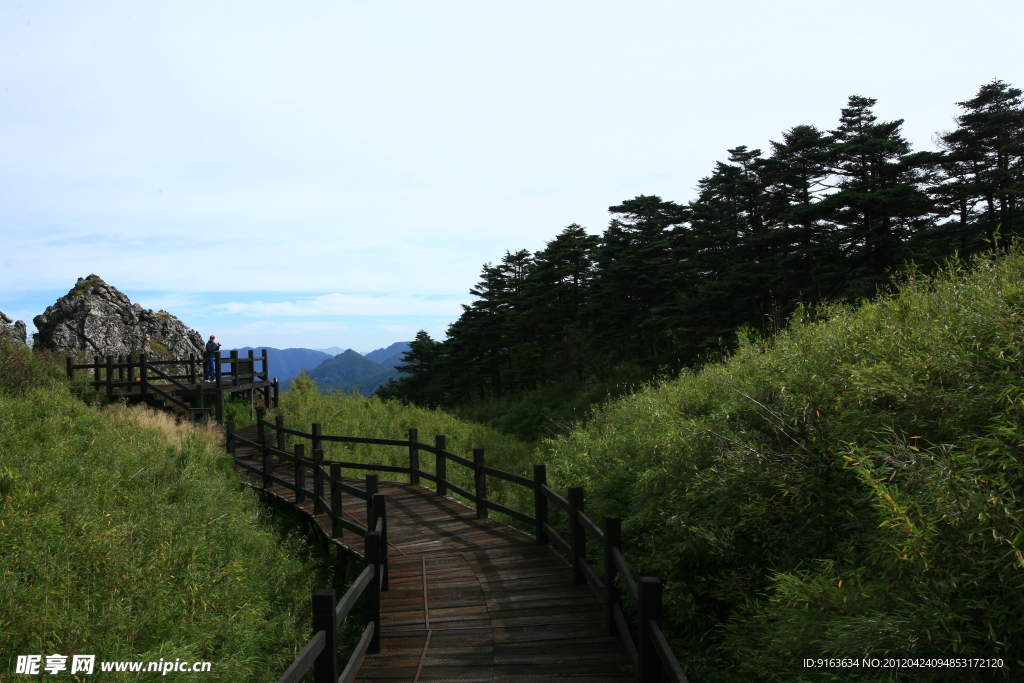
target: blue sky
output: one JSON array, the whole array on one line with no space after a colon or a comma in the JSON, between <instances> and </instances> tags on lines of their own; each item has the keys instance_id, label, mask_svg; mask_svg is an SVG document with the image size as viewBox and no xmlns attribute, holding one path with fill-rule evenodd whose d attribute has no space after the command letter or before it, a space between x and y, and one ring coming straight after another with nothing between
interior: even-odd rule
<instances>
[{"instance_id":1,"label":"blue sky","mask_svg":"<svg viewBox=\"0 0 1024 683\"><path fill-rule=\"evenodd\" d=\"M880 118L906 118L904 132L918 150L931 148L935 132L952 128L957 106L994 77L1024 87L1020 42L1024 5L1019 0L842 2L792 0L719 2L556 0L537 2L310 0L303 2L45 2L10 0L0 5L0 310L27 323L82 277L94 272L147 308L166 309L205 335L214 334L227 345L379 348L425 329L437 338L458 315L485 262L498 261L506 250L538 250L570 222L599 233L608 223L607 207L643 193L686 202L697 184L736 145L764 148L784 130L804 122L831 129L850 94L876 97Z\"/></svg>"}]
</instances>

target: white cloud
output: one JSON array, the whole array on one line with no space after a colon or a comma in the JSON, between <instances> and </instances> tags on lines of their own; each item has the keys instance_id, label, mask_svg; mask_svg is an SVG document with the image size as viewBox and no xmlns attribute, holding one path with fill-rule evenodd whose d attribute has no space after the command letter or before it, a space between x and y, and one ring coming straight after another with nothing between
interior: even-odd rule
<instances>
[{"instance_id":1,"label":"white cloud","mask_svg":"<svg viewBox=\"0 0 1024 683\"><path fill-rule=\"evenodd\" d=\"M430 300L418 297L386 295L376 296L357 294L340 294L336 293L303 300L278 302L255 301L251 302L228 302L217 307L230 314L241 314L255 316L286 317L314 317L352 315L449 315L456 317L462 312L458 302L451 300Z\"/></svg>"}]
</instances>

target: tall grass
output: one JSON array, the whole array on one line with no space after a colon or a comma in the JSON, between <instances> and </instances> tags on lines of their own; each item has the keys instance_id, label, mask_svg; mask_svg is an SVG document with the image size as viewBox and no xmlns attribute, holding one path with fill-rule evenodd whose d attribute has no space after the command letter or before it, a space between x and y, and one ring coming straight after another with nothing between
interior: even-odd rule
<instances>
[{"instance_id":1,"label":"tall grass","mask_svg":"<svg viewBox=\"0 0 1024 683\"><path fill-rule=\"evenodd\" d=\"M434 444L434 435L441 434L447 436L446 450L472 460L474 448L484 448L487 466L532 477L532 465L535 461L533 446L489 427L464 421L442 411L406 406L397 401L385 401L375 397L348 396L340 392L329 395L319 393L314 383L304 375L293 380L289 391L281 397L281 409L287 427L309 432L313 423L321 423L323 434L407 440L410 427L418 429L420 443ZM355 463L370 463L409 467L409 450L400 447L324 442L325 458ZM533 495L526 489L489 477L487 497L525 511L532 511ZM468 490L473 491L472 472L467 468L449 462L447 472L449 480ZM434 454L420 452L420 468L432 474L436 472ZM390 475L384 478L402 479L402 475Z\"/></svg>"},{"instance_id":2,"label":"tall grass","mask_svg":"<svg viewBox=\"0 0 1024 683\"><path fill-rule=\"evenodd\" d=\"M314 576L297 541L278 539L255 495L241 487L215 432L178 425L150 411L113 406L103 409L83 405L61 382L36 382L35 389L19 380L15 387L0 382L0 666L11 674L17 654L95 654L99 660L206 660L213 663L212 672L202 677L211 681L273 681L280 675L308 634L308 602Z\"/></svg>"},{"instance_id":3,"label":"tall grass","mask_svg":"<svg viewBox=\"0 0 1024 683\"><path fill-rule=\"evenodd\" d=\"M836 307L796 322L770 342L748 338L728 361L663 382L609 404L569 437L545 442L543 449L565 480L586 484L595 513L624 513L630 563L666 579L667 618L676 652L697 681L950 680L1010 680L1024 669L1024 342L1024 256L1015 250L1007 256L978 259L969 270L953 267L934 278L910 276L895 294L856 309ZM1008 669L924 671L804 669L803 657L1002 657Z\"/></svg>"}]
</instances>

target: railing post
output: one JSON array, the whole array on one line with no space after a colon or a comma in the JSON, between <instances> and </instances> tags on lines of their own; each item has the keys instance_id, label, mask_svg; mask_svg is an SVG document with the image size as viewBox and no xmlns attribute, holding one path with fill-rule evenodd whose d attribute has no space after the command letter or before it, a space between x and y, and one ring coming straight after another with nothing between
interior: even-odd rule
<instances>
[{"instance_id":1,"label":"railing post","mask_svg":"<svg viewBox=\"0 0 1024 683\"><path fill-rule=\"evenodd\" d=\"M147 355L144 353L140 353L139 356L140 391L140 395L143 396L148 393L148 376ZM218 420L222 420L222 415L218 415Z\"/></svg>"},{"instance_id":2,"label":"railing post","mask_svg":"<svg viewBox=\"0 0 1024 683\"><path fill-rule=\"evenodd\" d=\"M436 491L438 496L446 496L447 492L446 476L447 476L446 468L447 460L444 454L446 447L446 435L435 435L435 447L437 451L435 465L435 472L437 479Z\"/></svg>"},{"instance_id":3,"label":"railing post","mask_svg":"<svg viewBox=\"0 0 1024 683\"><path fill-rule=\"evenodd\" d=\"M274 378L273 383L273 406L275 409L279 408L279 402L280 384L278 378Z\"/></svg>"},{"instance_id":4,"label":"railing post","mask_svg":"<svg viewBox=\"0 0 1024 683\"><path fill-rule=\"evenodd\" d=\"M316 447L313 451L313 499L314 515L322 512L323 484L323 450Z\"/></svg>"},{"instance_id":5,"label":"railing post","mask_svg":"<svg viewBox=\"0 0 1024 683\"><path fill-rule=\"evenodd\" d=\"M284 417L278 414L275 418L275 426L277 439L276 439L278 451L286 451L286 436L284 432Z\"/></svg>"},{"instance_id":6,"label":"railing post","mask_svg":"<svg viewBox=\"0 0 1024 683\"><path fill-rule=\"evenodd\" d=\"M420 483L419 470L419 456L417 444L418 440L418 429L414 428L410 428L408 433L409 435L409 455L410 485L417 485Z\"/></svg>"},{"instance_id":7,"label":"railing post","mask_svg":"<svg viewBox=\"0 0 1024 683\"><path fill-rule=\"evenodd\" d=\"M341 473L341 463L331 463L330 468L331 516L332 521L331 538L337 538L343 536L343 529L341 522L343 513L342 504L342 495L340 483Z\"/></svg>"},{"instance_id":8,"label":"railing post","mask_svg":"<svg viewBox=\"0 0 1024 683\"><path fill-rule=\"evenodd\" d=\"M66 368L67 376L69 381L74 381L74 373L75 373L73 360L71 356L66 356Z\"/></svg>"},{"instance_id":9,"label":"railing post","mask_svg":"<svg viewBox=\"0 0 1024 683\"><path fill-rule=\"evenodd\" d=\"M614 606L617 602L618 596L615 587L615 578L617 574L613 550L618 549L621 553L621 517L607 514L604 518L604 532L605 536L604 551L604 571L606 615L608 635L619 635L614 613Z\"/></svg>"},{"instance_id":10,"label":"railing post","mask_svg":"<svg viewBox=\"0 0 1024 683\"><path fill-rule=\"evenodd\" d=\"M305 466L303 462L305 454L304 452L305 448L303 443L297 443L294 448L295 463L294 478L296 489L296 503L299 504L303 503L305 498Z\"/></svg>"},{"instance_id":11,"label":"railing post","mask_svg":"<svg viewBox=\"0 0 1024 683\"><path fill-rule=\"evenodd\" d=\"M335 614L336 594L334 589L317 589L312 594L313 634L323 630L326 636L324 648L314 661L314 683L336 683L338 678L337 651L337 633L335 625Z\"/></svg>"},{"instance_id":12,"label":"railing post","mask_svg":"<svg viewBox=\"0 0 1024 683\"><path fill-rule=\"evenodd\" d=\"M259 407L256 409L257 427L257 441L262 446L266 446L268 442L266 433L265 432L265 426L263 423L265 411L264 407Z\"/></svg>"},{"instance_id":13,"label":"railing post","mask_svg":"<svg viewBox=\"0 0 1024 683\"><path fill-rule=\"evenodd\" d=\"M372 504L373 495L378 493L379 487L379 475L368 473L365 478L365 485L367 496L366 503L367 525L368 529L373 530L373 525L375 521L373 518L374 512Z\"/></svg>"},{"instance_id":14,"label":"railing post","mask_svg":"<svg viewBox=\"0 0 1024 683\"><path fill-rule=\"evenodd\" d=\"M662 584L660 580L654 577L640 577L638 584L639 599L638 618L638 638L637 649L639 676L641 683L657 683L661 680L662 664L655 647L650 628L650 622L654 621L660 628L662 624Z\"/></svg>"},{"instance_id":15,"label":"railing post","mask_svg":"<svg viewBox=\"0 0 1024 683\"><path fill-rule=\"evenodd\" d=\"M101 357L96 354L93 359L93 376L94 374L93 382L93 386L94 390L98 391L100 387L100 379Z\"/></svg>"},{"instance_id":16,"label":"railing post","mask_svg":"<svg viewBox=\"0 0 1024 683\"><path fill-rule=\"evenodd\" d=\"M221 353L219 350L214 352L214 370L215 386L220 394L222 387L222 360Z\"/></svg>"},{"instance_id":17,"label":"railing post","mask_svg":"<svg viewBox=\"0 0 1024 683\"><path fill-rule=\"evenodd\" d=\"M232 377L232 386L238 386L238 351L233 349L230 353L230 366L231 368L230 373Z\"/></svg>"},{"instance_id":18,"label":"railing post","mask_svg":"<svg viewBox=\"0 0 1024 683\"><path fill-rule=\"evenodd\" d=\"M388 554L388 528L386 510L386 499L384 494L377 493L372 496L372 502L374 522L374 529L378 521L382 521L381 528L381 549L380 551L382 568L381 591L388 591L389 567Z\"/></svg>"},{"instance_id":19,"label":"railing post","mask_svg":"<svg viewBox=\"0 0 1024 683\"><path fill-rule=\"evenodd\" d=\"M106 389L108 400L113 400L113 388L114 378L113 374L114 358L112 355L106 355Z\"/></svg>"},{"instance_id":20,"label":"railing post","mask_svg":"<svg viewBox=\"0 0 1024 683\"><path fill-rule=\"evenodd\" d=\"M582 563L586 558L586 533L578 516L584 512L584 488L579 486L573 486L568 489L571 553L571 562L574 583L583 584L586 580L582 568Z\"/></svg>"},{"instance_id":21,"label":"railing post","mask_svg":"<svg viewBox=\"0 0 1024 683\"><path fill-rule=\"evenodd\" d=\"M271 476L273 472L273 460L268 443L261 443L262 448L263 476L263 488L268 489L271 485Z\"/></svg>"},{"instance_id":22,"label":"railing post","mask_svg":"<svg viewBox=\"0 0 1024 683\"><path fill-rule=\"evenodd\" d=\"M547 545L549 541L548 535L543 526L548 523L548 500L543 491L543 487L547 485L546 464L534 464L534 493L537 545Z\"/></svg>"},{"instance_id":23,"label":"railing post","mask_svg":"<svg viewBox=\"0 0 1024 683\"><path fill-rule=\"evenodd\" d=\"M226 451L234 457L235 451L235 442L234 437L235 425L234 421L228 421L225 426L226 432Z\"/></svg>"},{"instance_id":24,"label":"railing post","mask_svg":"<svg viewBox=\"0 0 1024 683\"><path fill-rule=\"evenodd\" d=\"M482 471L485 464L483 448L475 448L473 451L474 475L476 502L476 518L481 519L489 517L487 506L486 474Z\"/></svg>"},{"instance_id":25,"label":"railing post","mask_svg":"<svg viewBox=\"0 0 1024 683\"><path fill-rule=\"evenodd\" d=\"M189 384L197 384L195 354L190 352L189 357Z\"/></svg>"},{"instance_id":26,"label":"railing post","mask_svg":"<svg viewBox=\"0 0 1024 683\"><path fill-rule=\"evenodd\" d=\"M367 650L372 655L380 652L380 594L382 574L382 568L380 555L381 551L381 536L371 529L366 535L364 541L364 554L366 562L374 566L374 578L364 593L364 615L365 623L374 623L374 632Z\"/></svg>"},{"instance_id":27,"label":"railing post","mask_svg":"<svg viewBox=\"0 0 1024 683\"><path fill-rule=\"evenodd\" d=\"M123 382L125 378L124 355L120 353L117 358L117 378L119 382Z\"/></svg>"},{"instance_id":28,"label":"railing post","mask_svg":"<svg viewBox=\"0 0 1024 683\"><path fill-rule=\"evenodd\" d=\"M321 423L312 423L312 447L314 450L321 449Z\"/></svg>"},{"instance_id":29,"label":"railing post","mask_svg":"<svg viewBox=\"0 0 1024 683\"><path fill-rule=\"evenodd\" d=\"M215 401L216 417L217 422L222 422L225 414L224 405L224 396L223 391L219 390L216 393Z\"/></svg>"}]
</instances>

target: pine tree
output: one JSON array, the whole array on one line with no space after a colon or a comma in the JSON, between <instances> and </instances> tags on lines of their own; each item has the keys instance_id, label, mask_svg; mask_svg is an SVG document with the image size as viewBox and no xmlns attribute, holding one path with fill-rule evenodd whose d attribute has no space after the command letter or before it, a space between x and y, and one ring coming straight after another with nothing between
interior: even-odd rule
<instances>
[{"instance_id":1,"label":"pine tree","mask_svg":"<svg viewBox=\"0 0 1024 683\"><path fill-rule=\"evenodd\" d=\"M831 218L840 228L838 245L846 263L846 295L852 297L873 296L878 285L886 280L892 271L903 264L910 255L905 242L914 231L926 226L931 209L931 202L921 188L924 178L920 158L910 156L910 145L899 132L904 120L877 123L872 108L877 100L851 95L847 107L843 108L839 127L832 132L834 142L830 151L830 169L834 178L834 193L829 195L825 206L831 210Z\"/></svg>"},{"instance_id":2,"label":"pine tree","mask_svg":"<svg viewBox=\"0 0 1024 683\"><path fill-rule=\"evenodd\" d=\"M945 153L940 165L943 175L936 192L956 221L962 250L973 251L983 248L984 240L991 244L995 241L997 228L1005 235L1024 235L1024 104L1021 90L996 80L981 87L975 97L957 104L966 111L957 118L958 129L940 136L939 141Z\"/></svg>"},{"instance_id":3,"label":"pine tree","mask_svg":"<svg viewBox=\"0 0 1024 683\"><path fill-rule=\"evenodd\" d=\"M769 219L769 196L765 190L765 160L761 158L762 151L742 146L729 150L728 162L717 162L713 174L698 181L700 195L690 204L691 228L684 243L689 253L680 259L686 266L690 288L684 315L688 329L687 340L683 341L684 355L690 356L716 346L738 326L745 323L759 326L763 317L770 312L775 285L773 272L777 255Z\"/></svg>"},{"instance_id":4,"label":"pine tree","mask_svg":"<svg viewBox=\"0 0 1024 683\"><path fill-rule=\"evenodd\" d=\"M542 250L535 254L533 267L524 283L523 302L518 322L527 330L535 370L534 381L539 384L571 372L581 381L587 373L590 363L588 350L589 340L589 327L584 320L584 310L589 297L595 270L595 250L600 238L589 234L576 223L566 228Z\"/></svg>"},{"instance_id":5,"label":"pine tree","mask_svg":"<svg viewBox=\"0 0 1024 683\"><path fill-rule=\"evenodd\" d=\"M512 350L521 342L523 329L515 323L523 285L532 266L531 252L521 250L514 253L508 252L498 265L484 264L480 282L469 292L478 299L468 306L463 305L463 315L449 327L446 354L451 369L450 374L460 386L472 385L476 387L482 397L490 393L500 398L507 389L509 381L515 382L515 370L512 365L514 356Z\"/></svg>"},{"instance_id":6,"label":"pine tree","mask_svg":"<svg viewBox=\"0 0 1024 683\"><path fill-rule=\"evenodd\" d=\"M656 365L664 353L670 353L673 345L671 330L679 324L682 277L674 244L686 220L687 208L654 196L640 196L608 209L615 215L596 250L597 271L593 282L590 314L594 323L594 338L598 348L618 361L627 360Z\"/></svg>"},{"instance_id":7,"label":"pine tree","mask_svg":"<svg viewBox=\"0 0 1024 683\"><path fill-rule=\"evenodd\" d=\"M833 275L839 263L834 224L828 220L828 212L823 203L827 196L829 173L828 160L833 138L811 125L798 125L783 133L781 142L771 141L772 153L765 163L765 181L769 207L769 221L775 232L775 242L779 257L777 263L780 285L776 292L776 301L781 303L780 316L788 311L797 300L808 302L834 297L840 289Z\"/></svg>"},{"instance_id":8,"label":"pine tree","mask_svg":"<svg viewBox=\"0 0 1024 683\"><path fill-rule=\"evenodd\" d=\"M442 400L441 388L443 383L441 361L441 343L434 341L425 330L420 330L412 341L408 350L402 354L401 364L394 367L405 375L397 380L392 380L381 390L376 393L385 398L398 398L418 404L436 407Z\"/></svg>"}]
</instances>

